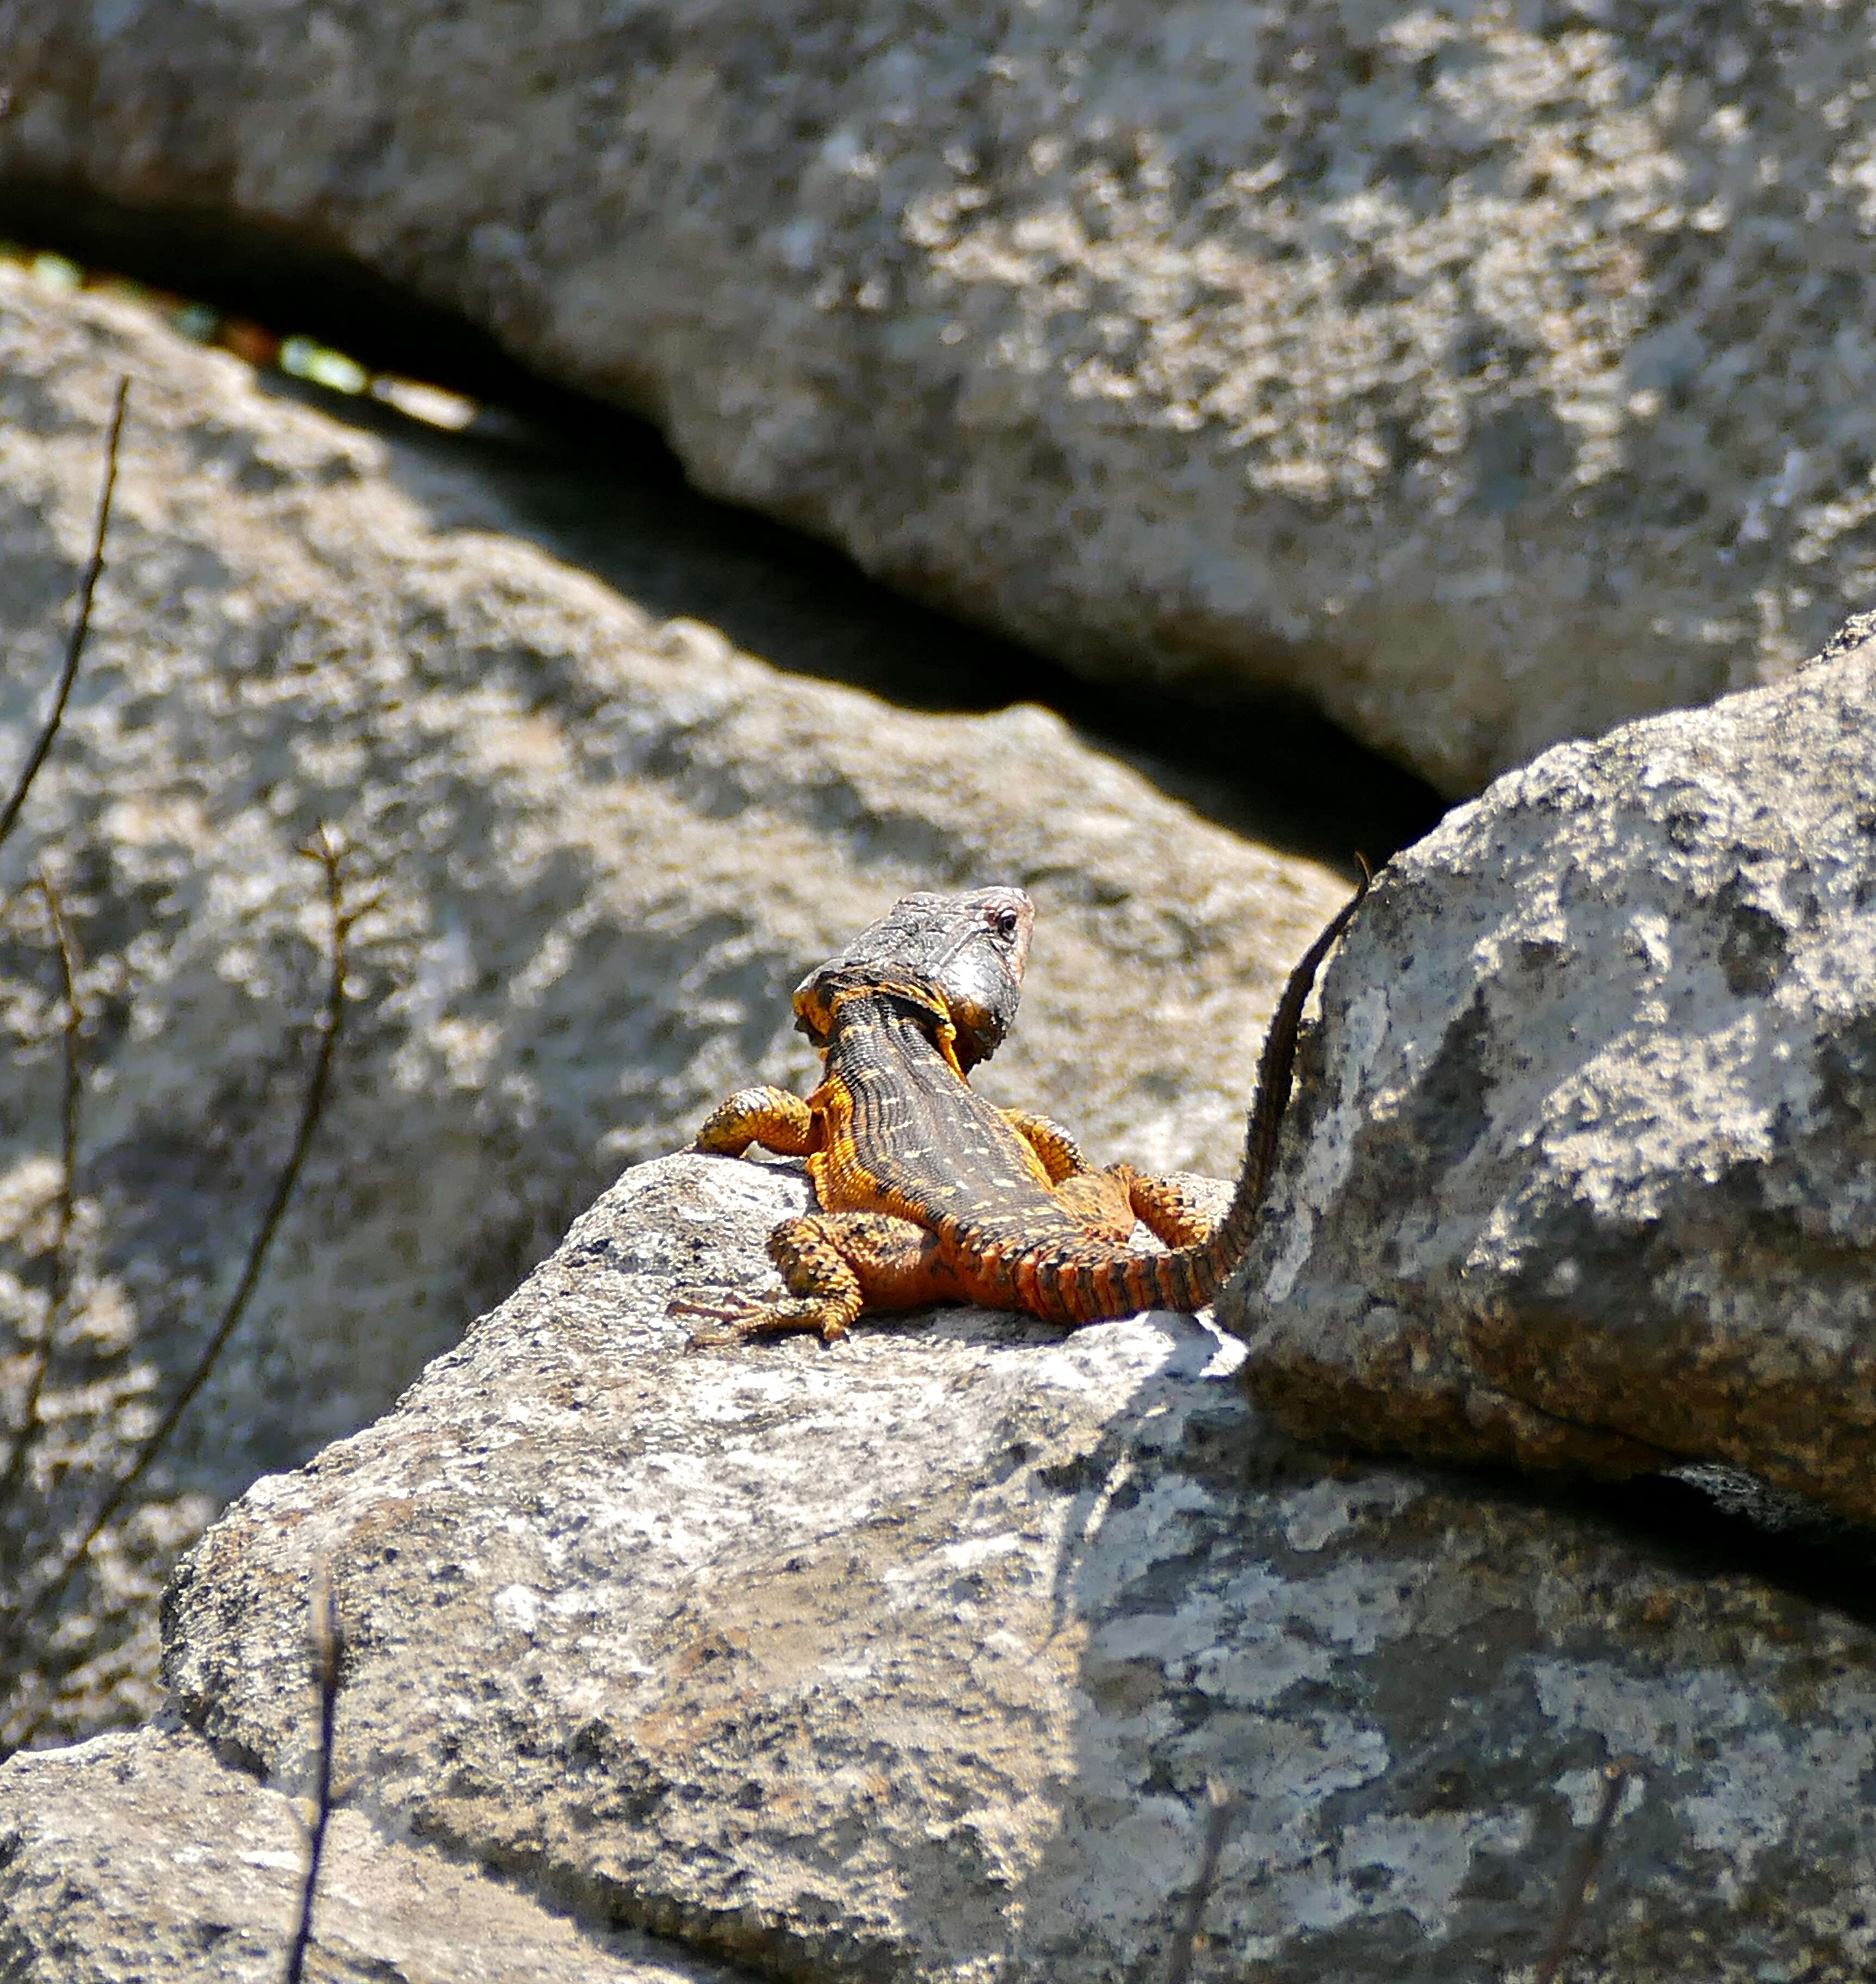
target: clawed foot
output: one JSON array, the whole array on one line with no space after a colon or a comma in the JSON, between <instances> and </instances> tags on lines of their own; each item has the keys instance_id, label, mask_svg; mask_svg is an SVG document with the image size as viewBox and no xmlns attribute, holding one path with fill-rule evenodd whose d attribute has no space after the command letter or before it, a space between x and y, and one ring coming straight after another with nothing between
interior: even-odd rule
<instances>
[{"instance_id":1,"label":"clawed foot","mask_svg":"<svg viewBox=\"0 0 1876 1984\"><path fill-rule=\"evenodd\" d=\"M673 1299L667 1305L667 1315L703 1317L727 1325L721 1329L696 1330L692 1333L687 1348L691 1350L733 1346L753 1339L775 1326L774 1312L778 1305L751 1297L736 1297L717 1304L686 1299Z\"/></svg>"},{"instance_id":2,"label":"clawed foot","mask_svg":"<svg viewBox=\"0 0 1876 1984\"><path fill-rule=\"evenodd\" d=\"M720 1329L697 1331L692 1335L688 1348L693 1350L737 1346L768 1336L808 1331L821 1335L824 1342L833 1342L847 1333L844 1327L829 1329L817 1304L784 1297L763 1297L738 1294L716 1304L684 1298L673 1299L667 1305L667 1314L705 1317L727 1325Z\"/></svg>"}]
</instances>

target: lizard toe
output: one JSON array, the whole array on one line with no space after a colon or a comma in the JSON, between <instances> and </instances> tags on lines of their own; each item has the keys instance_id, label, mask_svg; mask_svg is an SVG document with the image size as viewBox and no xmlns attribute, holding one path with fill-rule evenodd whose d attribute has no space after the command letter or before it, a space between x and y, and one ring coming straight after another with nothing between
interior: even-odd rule
<instances>
[{"instance_id":1,"label":"lizard toe","mask_svg":"<svg viewBox=\"0 0 1876 1984\"><path fill-rule=\"evenodd\" d=\"M676 1298L667 1305L667 1314L697 1315L722 1323L723 1329L694 1332L688 1347L695 1349L738 1346L763 1337L796 1332L815 1333L825 1342L832 1342L847 1334L845 1319L828 1315L822 1302L780 1296L740 1295L714 1303Z\"/></svg>"}]
</instances>

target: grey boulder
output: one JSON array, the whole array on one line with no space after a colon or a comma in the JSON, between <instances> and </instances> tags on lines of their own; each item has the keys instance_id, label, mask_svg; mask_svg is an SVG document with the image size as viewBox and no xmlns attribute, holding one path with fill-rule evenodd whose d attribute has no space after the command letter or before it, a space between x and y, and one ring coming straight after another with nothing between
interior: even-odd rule
<instances>
[{"instance_id":1,"label":"grey boulder","mask_svg":"<svg viewBox=\"0 0 1876 1984\"><path fill-rule=\"evenodd\" d=\"M1248 1341L1252 1390L1293 1432L1427 1456L1623 1474L1690 1463L1733 1466L1865 1524L1876 1518L1876 621L1863 617L1790 682L1556 749L1496 785L1391 864L1324 980L1322 1014L1262 1238L1220 1312Z\"/></svg>"},{"instance_id":2,"label":"grey boulder","mask_svg":"<svg viewBox=\"0 0 1876 1984\"><path fill-rule=\"evenodd\" d=\"M1741 4L1404 10L1353 0L1166 7L1161 0L1049 0L1012 9L955 1L710 0L522 8L475 0L307 0L232 8L18 0L0 15L0 205L42 234L115 212L99 236L173 281L182 245L152 230L179 222L227 284L246 258L294 265L305 306L324 309L357 270L467 320L532 369L654 417L700 484L824 535L878 573L1099 673L1287 687L1457 793L1564 738L1747 685L1796 665L1870 588L1876 364L1864 116L1876 63L1861 8Z\"/></svg>"},{"instance_id":3,"label":"grey boulder","mask_svg":"<svg viewBox=\"0 0 1876 1984\"><path fill-rule=\"evenodd\" d=\"M331 1574L347 1643L335 1779L343 1806L555 1899L586 1924L631 1924L777 1978L1110 1983L1165 1976L1189 1925L1194 1977L1292 1984L1474 1983L1529 1973L1552 1936L1613 1764L1622 1769L1605 1856L1574 1941L1589 1973L1698 1984L1780 1978L1848 1984L1876 1959L1867 1897L1876 1872L1876 1630L1754 1575L1690 1563L1598 1517L1488 1486L1325 1460L1287 1442L1244 1399L1231 1340L1193 1318L1156 1313L1068 1334L968 1309L863 1327L835 1352L800 1339L730 1352L691 1350L673 1296L773 1284L761 1239L806 1194L790 1169L682 1155L629 1171L519 1291L431 1368L392 1414L292 1475L257 1483L182 1566L166 1604L166 1680L185 1721L274 1788L303 1791L315 1747L305 1634L310 1581ZM1200 1878L1217 1799L1225 1825L1213 1878Z\"/></svg>"},{"instance_id":4,"label":"grey boulder","mask_svg":"<svg viewBox=\"0 0 1876 1984\"><path fill-rule=\"evenodd\" d=\"M5 1507L15 1568L83 1522L208 1337L292 1141L327 962L317 873L294 851L322 819L345 837L354 902L378 901L351 937L351 998L328 1105L253 1307L165 1461L102 1542L67 1612L32 1637L65 1681L22 1684L0 1744L34 1726L71 1735L150 1711L156 1647L149 1613L174 1555L232 1493L368 1420L544 1252L623 1163L681 1145L718 1099L753 1078L802 1084L815 1064L790 1024L792 986L906 889L1014 880L1032 890L1043 916L1019 1034L984 1077L999 1099L1050 1110L1154 1165L1231 1162L1262 1024L1286 967L1344 891L1323 869L1244 844L1030 707L981 718L926 716L767 665L697 622L663 619L573 565L461 440L337 419L116 301L60 296L0 269L0 790L9 789L47 705L89 538L116 377L133 378L115 513L89 648L65 726L0 863L1 1242L0 1360L16 1399L47 1305L62 1088L58 964L29 877L49 866L78 943L86 1021L76 1272L25 1490Z\"/></svg>"},{"instance_id":5,"label":"grey boulder","mask_svg":"<svg viewBox=\"0 0 1876 1984\"><path fill-rule=\"evenodd\" d=\"M0 1773L0 1972L13 1984L182 1984L211 1978L238 1984L277 1984L300 1914L310 1807L218 1762L201 1739L185 1731L140 1729L53 1753L21 1756ZM432 1849L388 1837L361 1812L338 1811L327 1834L306 1975L325 1984L735 1984L732 1972L629 1933L587 1929L510 1885Z\"/></svg>"}]
</instances>

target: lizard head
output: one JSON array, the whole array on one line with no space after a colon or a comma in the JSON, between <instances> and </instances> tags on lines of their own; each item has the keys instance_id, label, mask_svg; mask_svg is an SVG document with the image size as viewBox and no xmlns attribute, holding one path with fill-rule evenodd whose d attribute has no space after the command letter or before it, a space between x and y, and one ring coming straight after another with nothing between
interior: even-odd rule
<instances>
[{"instance_id":1,"label":"lizard head","mask_svg":"<svg viewBox=\"0 0 1876 1984\"><path fill-rule=\"evenodd\" d=\"M964 1071L992 1054L1005 1037L1016 1014L1034 922L1034 905L1023 890L1004 885L949 896L921 893L904 896L843 951L807 976L794 995L797 1027L819 1047L829 1038L836 998L873 984L900 989L916 983L930 998L935 1016L955 1029L955 1052Z\"/></svg>"}]
</instances>

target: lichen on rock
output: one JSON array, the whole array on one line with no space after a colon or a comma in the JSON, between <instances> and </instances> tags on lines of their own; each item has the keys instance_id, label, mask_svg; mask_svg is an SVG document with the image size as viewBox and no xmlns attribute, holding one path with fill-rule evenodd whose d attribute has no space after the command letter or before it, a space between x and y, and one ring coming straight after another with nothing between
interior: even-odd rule
<instances>
[{"instance_id":1,"label":"lichen on rock","mask_svg":"<svg viewBox=\"0 0 1876 1984\"><path fill-rule=\"evenodd\" d=\"M1862 1897L1876 1868L1876 1825L1858 1786L1875 1762L1876 1633L1750 1573L1691 1567L1606 1517L1480 1483L1332 1461L1291 1446L1243 1397L1231 1339L1194 1319L1158 1313L1069 1333L967 1309L867 1324L833 1352L807 1341L696 1352L670 1301L700 1287L768 1283L763 1235L807 1193L794 1168L683 1155L631 1171L573 1227L562 1248L382 1420L295 1475L263 1480L209 1533L170 1591L166 1676L187 1722L279 1785L305 1782L314 1732L303 1651L308 1578L327 1565L352 1644L339 1721L346 1800L567 1902L582 1919L629 1922L777 1976L1112 1980L1158 1973L1186 1909L1216 1788L1238 1801L1203 1920L1198 1977L1495 1978L1535 1960L1612 1758L1632 1770L1581 1947L1586 1959L1672 1984L1751 1978L1804 1952L1813 1977L1850 1984L1873 1954Z\"/></svg>"},{"instance_id":2,"label":"lichen on rock","mask_svg":"<svg viewBox=\"0 0 1876 1984\"><path fill-rule=\"evenodd\" d=\"M1626 1474L1696 1463L1738 1466L1863 1523L1876 1521L1876 815L1869 779L1876 719L1876 623L1861 618L1791 682L1560 748L1505 778L1390 865L1323 984L1323 1012L1262 1242L1220 1311L1247 1338L1253 1392L1296 1432L1425 1455Z\"/></svg>"}]
</instances>

